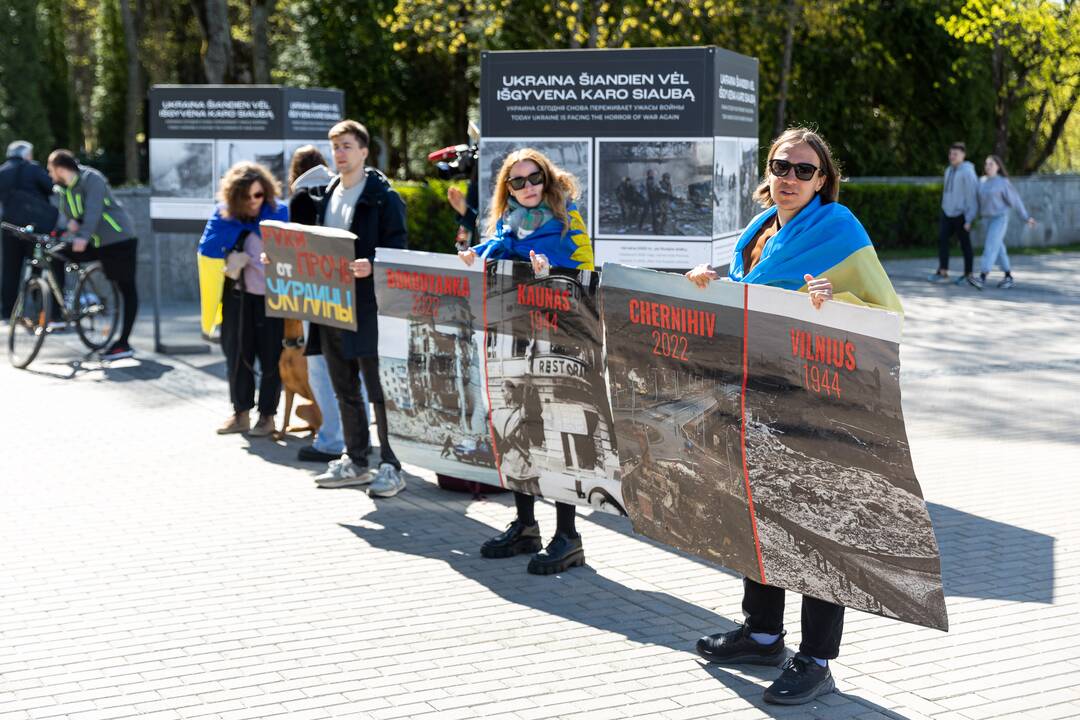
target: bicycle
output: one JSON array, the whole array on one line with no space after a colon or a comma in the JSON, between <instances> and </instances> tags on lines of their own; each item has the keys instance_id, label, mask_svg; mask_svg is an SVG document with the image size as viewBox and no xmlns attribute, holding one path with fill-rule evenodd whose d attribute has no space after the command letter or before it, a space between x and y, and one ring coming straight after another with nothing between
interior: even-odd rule
<instances>
[{"instance_id":1,"label":"bicycle","mask_svg":"<svg viewBox=\"0 0 1080 720\"><path fill-rule=\"evenodd\" d=\"M100 262L95 261L82 265L62 253L70 246L52 234L35 233L33 226L21 227L1 222L2 228L21 240L34 243L33 254L24 264L23 277L8 327L8 354L11 365L23 370L35 359L47 335L55 331L56 322L50 322L53 302L58 303L63 328L74 326L81 341L92 353L100 350L112 340L120 321L121 299L117 285L107 278ZM58 279L52 267L53 259L64 262L64 275ZM64 293L68 274L76 274L73 293Z\"/></svg>"}]
</instances>

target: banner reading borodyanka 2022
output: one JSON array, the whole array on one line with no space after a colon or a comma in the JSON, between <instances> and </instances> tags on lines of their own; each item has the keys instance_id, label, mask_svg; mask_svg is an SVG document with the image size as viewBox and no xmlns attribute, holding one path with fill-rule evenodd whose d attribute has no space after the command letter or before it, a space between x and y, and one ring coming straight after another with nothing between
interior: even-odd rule
<instances>
[{"instance_id":1,"label":"banner reading borodyanka 2022","mask_svg":"<svg viewBox=\"0 0 1080 720\"><path fill-rule=\"evenodd\" d=\"M899 316L835 302L815 311L802 293L719 281L702 291L680 276L606 263L603 274L557 271L537 279L528 264L502 261L466 269L456 257L379 249L376 268L382 374L394 440L402 459L437 471L627 515L639 533L723 565L757 580L858 609L933 628L947 628L938 547L908 450L899 391ZM606 368L601 365L601 337L606 343Z\"/></svg>"}]
</instances>

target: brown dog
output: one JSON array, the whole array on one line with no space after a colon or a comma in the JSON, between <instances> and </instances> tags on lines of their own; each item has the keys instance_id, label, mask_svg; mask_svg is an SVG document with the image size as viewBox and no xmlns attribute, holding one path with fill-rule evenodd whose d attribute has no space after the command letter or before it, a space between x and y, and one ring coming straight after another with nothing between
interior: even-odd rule
<instances>
[{"instance_id":1,"label":"brown dog","mask_svg":"<svg viewBox=\"0 0 1080 720\"><path fill-rule=\"evenodd\" d=\"M276 434L279 439L290 431L315 433L321 425L322 419L320 410L309 384L307 360L304 355L305 341L302 321L294 319L284 319L285 326L283 348L279 362L279 369L285 396L285 410L281 430ZM298 395L311 402L296 407L296 415L308 424L304 427L289 427L294 399Z\"/></svg>"}]
</instances>

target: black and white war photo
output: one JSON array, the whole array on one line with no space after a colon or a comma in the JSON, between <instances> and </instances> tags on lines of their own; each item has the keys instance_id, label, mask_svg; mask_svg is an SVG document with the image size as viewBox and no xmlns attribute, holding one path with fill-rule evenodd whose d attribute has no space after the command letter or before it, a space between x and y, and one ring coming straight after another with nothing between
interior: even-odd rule
<instances>
[{"instance_id":1,"label":"black and white war photo","mask_svg":"<svg viewBox=\"0 0 1080 720\"><path fill-rule=\"evenodd\" d=\"M713 152L713 138L698 140L597 140L598 236L710 238L713 232L712 206Z\"/></svg>"},{"instance_id":2,"label":"black and white war photo","mask_svg":"<svg viewBox=\"0 0 1080 720\"><path fill-rule=\"evenodd\" d=\"M618 465L603 373L601 342L602 335L597 301L598 273L555 269L545 277L535 278L531 264L503 261L488 264L487 334L486 338L488 393L491 405L491 425L504 485L525 493L625 515L618 476Z\"/></svg>"},{"instance_id":3,"label":"black and white war photo","mask_svg":"<svg viewBox=\"0 0 1080 720\"><path fill-rule=\"evenodd\" d=\"M150 180L153 194L160 197L211 200L214 196L215 169L214 158L214 142L205 140L153 139L153 151L150 155Z\"/></svg>"},{"instance_id":4,"label":"black and white war photo","mask_svg":"<svg viewBox=\"0 0 1080 720\"><path fill-rule=\"evenodd\" d=\"M464 475L481 482L498 485L485 400L483 359L479 351L483 341L481 272L466 270L456 258L414 253L401 255L414 264L419 256L426 261L422 266L395 263L395 251L380 250L380 271L375 275L379 310L380 375L394 446L404 459L454 475Z\"/></svg>"}]
</instances>

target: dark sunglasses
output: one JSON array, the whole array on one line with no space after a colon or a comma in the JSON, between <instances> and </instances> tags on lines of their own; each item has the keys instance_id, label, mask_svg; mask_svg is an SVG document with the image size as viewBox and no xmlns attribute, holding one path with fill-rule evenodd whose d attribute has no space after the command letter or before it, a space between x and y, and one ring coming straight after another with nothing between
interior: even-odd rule
<instances>
[{"instance_id":1,"label":"dark sunglasses","mask_svg":"<svg viewBox=\"0 0 1080 720\"><path fill-rule=\"evenodd\" d=\"M522 190L525 186L526 182L531 185L536 186L543 185L545 181L545 175L543 171L537 171L525 176L511 177L507 179L507 183L513 190L518 191Z\"/></svg>"},{"instance_id":2,"label":"dark sunglasses","mask_svg":"<svg viewBox=\"0 0 1080 720\"><path fill-rule=\"evenodd\" d=\"M816 166L810 163L792 163L786 160L780 159L773 159L769 161L769 169L772 175L778 178L786 177L792 169L794 169L796 178L802 181L808 181L814 178L817 173L822 171Z\"/></svg>"},{"instance_id":3,"label":"dark sunglasses","mask_svg":"<svg viewBox=\"0 0 1080 720\"><path fill-rule=\"evenodd\" d=\"M248 200L259 200L264 198L265 196L264 192L260 191L253 194L248 195Z\"/></svg>"}]
</instances>

